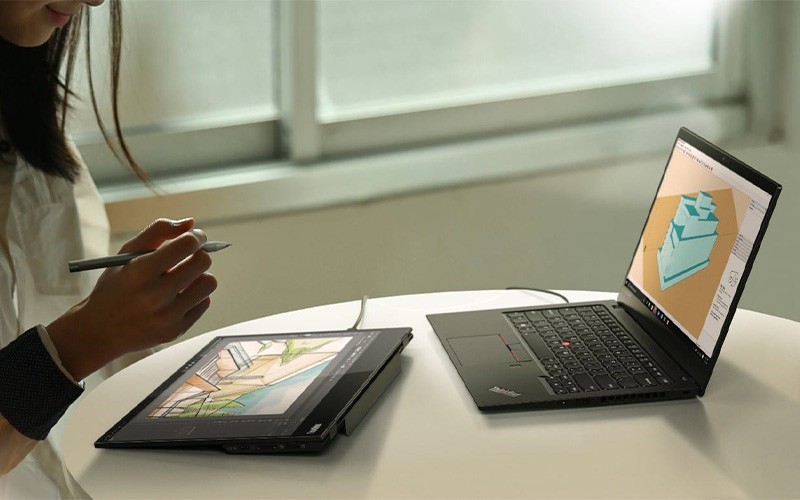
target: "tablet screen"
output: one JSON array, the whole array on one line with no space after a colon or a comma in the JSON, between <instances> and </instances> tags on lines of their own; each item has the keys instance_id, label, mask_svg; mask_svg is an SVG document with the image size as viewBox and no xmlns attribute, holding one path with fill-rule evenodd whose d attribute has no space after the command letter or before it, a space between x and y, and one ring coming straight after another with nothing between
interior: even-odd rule
<instances>
[{"instance_id":1,"label":"tablet screen","mask_svg":"<svg viewBox=\"0 0 800 500\"><path fill-rule=\"evenodd\" d=\"M311 436L325 431L375 372L390 356L401 336L397 330L363 330L217 337L183 366L98 441L103 442L141 442L214 440L223 438Z\"/></svg>"},{"instance_id":2,"label":"tablet screen","mask_svg":"<svg viewBox=\"0 0 800 500\"><path fill-rule=\"evenodd\" d=\"M353 336L323 336L308 337L287 337L244 339L222 342L188 372L189 377L183 376L179 386L147 411L146 418L152 419L177 418L220 418L232 416L243 416L286 415L289 409L302 400L308 401L309 387L315 382L319 383L321 376L333 359L353 341ZM368 339L362 338L362 342L368 343Z\"/></svg>"}]
</instances>

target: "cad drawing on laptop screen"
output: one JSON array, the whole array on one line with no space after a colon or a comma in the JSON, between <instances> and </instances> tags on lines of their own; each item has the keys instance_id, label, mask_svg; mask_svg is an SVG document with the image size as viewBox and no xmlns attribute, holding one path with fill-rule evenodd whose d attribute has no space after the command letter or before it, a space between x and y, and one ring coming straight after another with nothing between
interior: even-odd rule
<instances>
[{"instance_id":1,"label":"cad drawing on laptop screen","mask_svg":"<svg viewBox=\"0 0 800 500\"><path fill-rule=\"evenodd\" d=\"M679 137L676 143L631 264L626 281L627 288L634 287L647 306L667 325L677 327L696 347L697 354L706 360L712 357L722 329L771 200L772 196Z\"/></svg>"}]
</instances>

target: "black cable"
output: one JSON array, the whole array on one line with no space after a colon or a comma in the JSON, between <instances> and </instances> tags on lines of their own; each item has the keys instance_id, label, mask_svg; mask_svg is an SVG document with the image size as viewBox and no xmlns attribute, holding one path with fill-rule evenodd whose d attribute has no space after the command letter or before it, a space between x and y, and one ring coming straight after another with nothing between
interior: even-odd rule
<instances>
[{"instance_id":1,"label":"black cable","mask_svg":"<svg viewBox=\"0 0 800 500\"><path fill-rule=\"evenodd\" d=\"M358 317L352 327L347 330L358 330L358 328L363 319L368 298L366 295L362 297L360 309Z\"/></svg>"},{"instance_id":2,"label":"black cable","mask_svg":"<svg viewBox=\"0 0 800 500\"><path fill-rule=\"evenodd\" d=\"M569 299L565 296L557 292L551 290L545 289L534 288L526 287L519 287L511 286L506 288L506 290L525 290L550 294L558 297L562 299L566 303L570 303Z\"/></svg>"}]
</instances>

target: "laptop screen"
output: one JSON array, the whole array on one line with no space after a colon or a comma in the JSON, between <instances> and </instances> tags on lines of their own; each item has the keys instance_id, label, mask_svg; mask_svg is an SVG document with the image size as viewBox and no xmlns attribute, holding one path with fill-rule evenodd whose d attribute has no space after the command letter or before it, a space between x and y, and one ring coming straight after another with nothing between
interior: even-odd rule
<instances>
[{"instance_id":1,"label":"laptop screen","mask_svg":"<svg viewBox=\"0 0 800 500\"><path fill-rule=\"evenodd\" d=\"M771 195L682 139L678 138L658 190L627 276L625 285L636 294L661 322L693 343L697 354L704 361L711 359L746 267L747 262L765 218L771 199Z\"/></svg>"}]
</instances>

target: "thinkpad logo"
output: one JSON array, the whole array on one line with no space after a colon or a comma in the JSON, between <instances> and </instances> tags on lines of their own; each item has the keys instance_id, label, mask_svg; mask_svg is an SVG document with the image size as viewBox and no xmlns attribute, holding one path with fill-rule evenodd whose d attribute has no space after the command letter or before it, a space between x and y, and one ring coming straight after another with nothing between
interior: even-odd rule
<instances>
[{"instance_id":1,"label":"thinkpad logo","mask_svg":"<svg viewBox=\"0 0 800 500\"><path fill-rule=\"evenodd\" d=\"M319 423L317 423L309 429L309 431L305 434L310 435L316 433L321 427L322 425Z\"/></svg>"},{"instance_id":2,"label":"thinkpad logo","mask_svg":"<svg viewBox=\"0 0 800 500\"><path fill-rule=\"evenodd\" d=\"M517 397L521 396L521 394L515 391L498 387L499 386L495 386L491 388L490 387L489 391L492 392L510 397Z\"/></svg>"}]
</instances>

